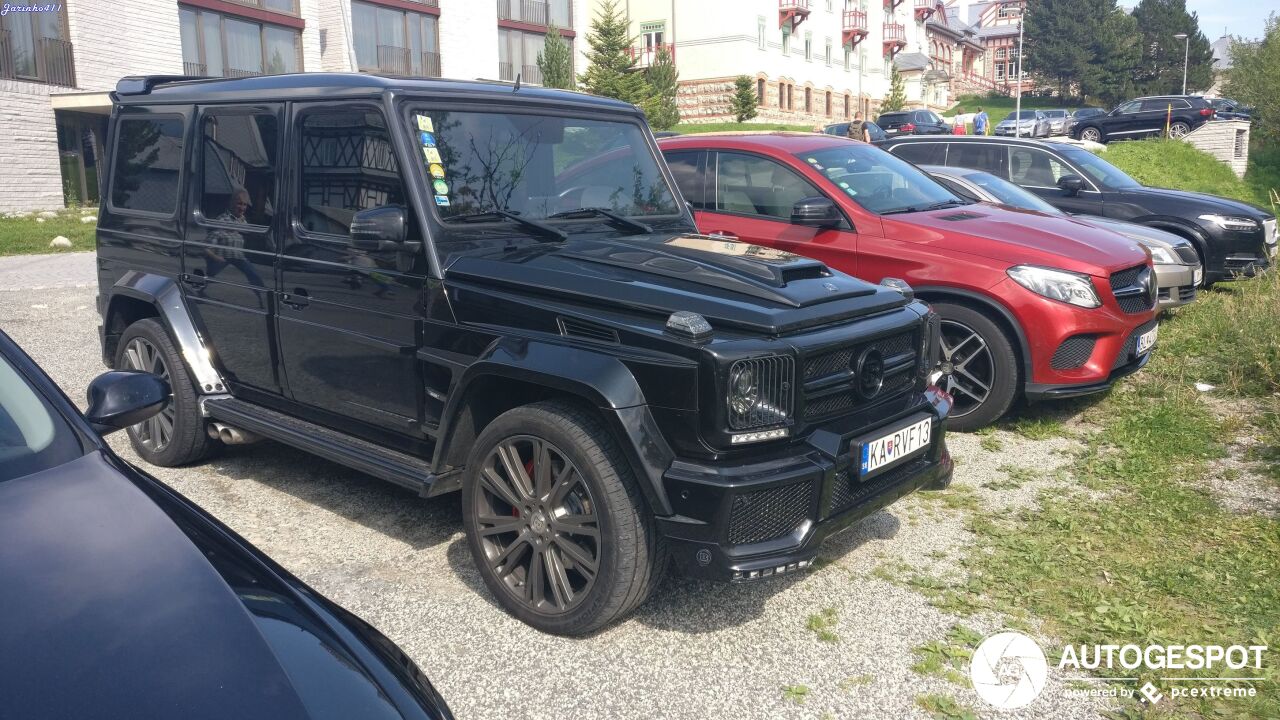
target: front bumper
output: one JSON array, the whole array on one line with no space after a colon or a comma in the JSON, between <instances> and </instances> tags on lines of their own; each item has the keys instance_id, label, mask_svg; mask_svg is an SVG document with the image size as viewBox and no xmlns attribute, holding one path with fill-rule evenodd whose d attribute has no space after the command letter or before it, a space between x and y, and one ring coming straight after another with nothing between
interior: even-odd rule
<instances>
[{"instance_id":1,"label":"front bumper","mask_svg":"<svg viewBox=\"0 0 1280 720\"><path fill-rule=\"evenodd\" d=\"M1161 264L1154 264L1154 269L1158 292L1157 296L1159 307L1163 309L1176 307L1187 304L1195 300L1197 292L1197 285L1195 275L1199 265Z\"/></svg>"},{"instance_id":2,"label":"front bumper","mask_svg":"<svg viewBox=\"0 0 1280 720\"><path fill-rule=\"evenodd\" d=\"M954 467L943 436L943 421L952 404L949 396L935 389L894 407L872 409L885 415L869 429L865 416L855 415L824 425L781 456L745 464L676 461L663 478L675 515L658 519L677 570L690 577L732 582L759 579L798 570L811 563L824 539L923 486L946 486ZM906 457L862 479L858 461L863 443L923 419L931 419L930 443L920 454Z\"/></svg>"}]
</instances>

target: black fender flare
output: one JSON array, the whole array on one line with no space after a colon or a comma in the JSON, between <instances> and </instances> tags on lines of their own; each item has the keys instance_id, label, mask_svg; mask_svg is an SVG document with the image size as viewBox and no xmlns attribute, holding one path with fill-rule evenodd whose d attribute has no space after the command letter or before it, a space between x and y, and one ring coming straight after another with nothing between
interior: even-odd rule
<instances>
[{"instance_id":1,"label":"black fender flare","mask_svg":"<svg viewBox=\"0 0 1280 720\"><path fill-rule=\"evenodd\" d=\"M450 447L458 437L458 423L473 394L472 390L485 380L500 379L541 387L576 399L597 409L620 443L654 515L670 515L672 511L663 486L663 475L674 459L674 455L651 412L636 378L621 358L609 353L530 338L503 337L491 344L478 360L466 367L453 385L442 414L442 423L434 459L434 468L444 470Z\"/></svg>"},{"instance_id":2,"label":"black fender flare","mask_svg":"<svg viewBox=\"0 0 1280 720\"><path fill-rule=\"evenodd\" d=\"M161 275L136 271L128 271L110 288L108 298L103 309L104 323L111 317L113 304L117 298L126 297L148 303L155 308L157 316L166 327L172 340L178 345L190 375L195 381L197 394L219 394L227 392L227 385L212 361L212 355L196 327L188 310L180 288L172 278Z\"/></svg>"},{"instance_id":3,"label":"black fender flare","mask_svg":"<svg viewBox=\"0 0 1280 720\"><path fill-rule=\"evenodd\" d=\"M947 286L918 285L913 287L917 296L928 301L925 296L938 299L953 298L960 301L980 306L997 314L1013 329L1018 349L1022 359L1025 382L1029 382L1032 375L1033 365L1029 343L1024 330L1011 311L995 298L979 292Z\"/></svg>"}]
</instances>

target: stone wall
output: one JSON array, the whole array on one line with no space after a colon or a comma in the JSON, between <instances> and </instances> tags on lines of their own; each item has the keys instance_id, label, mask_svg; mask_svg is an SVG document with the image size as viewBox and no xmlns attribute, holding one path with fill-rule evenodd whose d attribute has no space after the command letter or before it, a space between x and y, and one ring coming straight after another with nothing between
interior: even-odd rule
<instances>
[{"instance_id":1,"label":"stone wall","mask_svg":"<svg viewBox=\"0 0 1280 720\"><path fill-rule=\"evenodd\" d=\"M764 102L757 107L757 116L749 122L767 124L806 125L815 127L844 121L844 95L833 91L831 116L825 114L825 88L812 88L812 108L818 112L803 112L805 86L797 84L793 87L792 110L778 108L778 87L776 78L766 82ZM732 109L732 97L735 91L734 77L701 80L681 81L678 88L677 101L682 123L719 123L736 121ZM858 99L851 97L851 113L858 110ZM873 107L878 106L878 101L873 101Z\"/></svg>"},{"instance_id":2,"label":"stone wall","mask_svg":"<svg viewBox=\"0 0 1280 720\"><path fill-rule=\"evenodd\" d=\"M1186 136L1184 140L1199 149L1212 155L1229 166L1238 177L1243 177L1247 168L1248 159L1250 122L1238 120L1210 121Z\"/></svg>"},{"instance_id":3,"label":"stone wall","mask_svg":"<svg viewBox=\"0 0 1280 720\"><path fill-rule=\"evenodd\" d=\"M0 79L0 196L0 212L38 210L62 207L64 203L62 190L55 120L47 85Z\"/></svg>"}]
</instances>

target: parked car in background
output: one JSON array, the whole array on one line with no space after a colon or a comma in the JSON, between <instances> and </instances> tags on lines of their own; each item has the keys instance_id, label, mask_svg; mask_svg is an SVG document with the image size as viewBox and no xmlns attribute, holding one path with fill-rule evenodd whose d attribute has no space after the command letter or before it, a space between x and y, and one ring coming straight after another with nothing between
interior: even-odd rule
<instances>
[{"instance_id":1,"label":"parked car in background","mask_svg":"<svg viewBox=\"0 0 1280 720\"><path fill-rule=\"evenodd\" d=\"M1065 109L1047 109L1042 111L1045 116L1049 121L1050 125L1049 131L1049 135L1061 135L1065 134L1065 126L1070 113Z\"/></svg>"},{"instance_id":2,"label":"parked car in background","mask_svg":"<svg viewBox=\"0 0 1280 720\"><path fill-rule=\"evenodd\" d=\"M956 398L950 422L955 429L973 430L1002 416L1019 396L1040 400L1104 391L1112 381L1144 367L1156 338L1156 293L1149 254L1128 239L1070 219L993 205L971 204L911 165L871 145L817 134L724 134L662 139L659 143L703 232L755 242L815 258L865 279L903 278L942 318L942 383Z\"/></svg>"},{"instance_id":3,"label":"parked car in background","mask_svg":"<svg viewBox=\"0 0 1280 720\"><path fill-rule=\"evenodd\" d=\"M848 122L829 124L822 129L824 134L842 137L847 137L847 133L849 124ZM870 121L865 121L864 125L868 130L871 142L887 139L887 135L881 127L875 123Z\"/></svg>"},{"instance_id":4,"label":"parked car in background","mask_svg":"<svg viewBox=\"0 0 1280 720\"><path fill-rule=\"evenodd\" d=\"M1039 137L1048 137L1050 133L1051 123L1042 111L1036 110L1024 110L1019 113L1011 112L995 126L993 133L998 136Z\"/></svg>"},{"instance_id":5,"label":"parked car in background","mask_svg":"<svg viewBox=\"0 0 1280 720\"><path fill-rule=\"evenodd\" d=\"M1111 141L1161 136L1167 132L1169 137L1180 138L1193 131L1214 117L1214 108L1201 96L1170 95L1139 98L1122 103L1109 113L1078 120L1072 128L1070 137L1088 141L1106 143Z\"/></svg>"},{"instance_id":6,"label":"parked car in background","mask_svg":"<svg viewBox=\"0 0 1280 720\"><path fill-rule=\"evenodd\" d=\"M1124 236L1144 246L1152 255L1156 277L1158 303L1161 308L1174 308L1195 300L1202 272L1197 253L1189 241L1162 230L1130 222L1088 215L1075 215L1074 219ZM990 202L1052 215L1067 216L1067 214L1027 190L987 172L966 168L925 165L920 167L941 183L961 196L976 202Z\"/></svg>"},{"instance_id":7,"label":"parked car in background","mask_svg":"<svg viewBox=\"0 0 1280 720\"><path fill-rule=\"evenodd\" d=\"M567 635L587 634L627 615L659 587L670 561L686 575L745 583L808 568L825 538L921 487L946 487L953 471L942 428L951 400L928 382L939 328L936 313L894 288L865 283L806 257L700 236L638 108L617 100L532 86L350 74L304 73L233 79L127 78L116 87L110 134L116 143L96 232L102 354L111 367L163 368L175 379L172 423L131 428L129 438L144 460L166 466L195 462L222 444L262 435L431 497L458 492L467 549L496 604L539 631Z\"/></svg>"},{"instance_id":8,"label":"parked car in background","mask_svg":"<svg viewBox=\"0 0 1280 720\"><path fill-rule=\"evenodd\" d=\"M1087 107L1085 108L1080 108L1071 113L1064 125L1062 134L1074 137L1073 132L1074 128L1082 121L1090 118L1107 114L1107 110L1100 108Z\"/></svg>"},{"instance_id":9,"label":"parked car in background","mask_svg":"<svg viewBox=\"0 0 1280 720\"><path fill-rule=\"evenodd\" d=\"M1244 106L1229 98L1214 98L1209 101L1215 112L1215 119L1228 119L1251 120L1255 108Z\"/></svg>"},{"instance_id":10,"label":"parked car in background","mask_svg":"<svg viewBox=\"0 0 1280 720\"><path fill-rule=\"evenodd\" d=\"M1208 194L1143 186L1098 155L1070 143L983 137L957 137L922 139L901 138L880 143L881 147L916 164L981 169L1025 188L1063 211L1130 221L1169 232L1189 240L1198 252L1203 270L1203 287L1238 274L1249 276L1274 264L1277 245L1276 219L1271 213L1249 204Z\"/></svg>"},{"instance_id":11,"label":"parked car in background","mask_svg":"<svg viewBox=\"0 0 1280 720\"><path fill-rule=\"evenodd\" d=\"M952 133L952 126L944 119L932 111L926 109L922 110L908 110L888 112L883 113L876 118L875 122L885 133L889 137L896 137L906 135L925 135L948 134Z\"/></svg>"},{"instance_id":12,"label":"parked car in background","mask_svg":"<svg viewBox=\"0 0 1280 720\"><path fill-rule=\"evenodd\" d=\"M0 573L1 715L15 718L164 717L200 719L359 718L447 720L450 709L411 659L372 626L320 595L177 492L119 458L100 436L138 422L150 427L173 422L166 379L143 372L108 372L91 382L84 416L10 337L0 331Z\"/></svg>"}]
</instances>

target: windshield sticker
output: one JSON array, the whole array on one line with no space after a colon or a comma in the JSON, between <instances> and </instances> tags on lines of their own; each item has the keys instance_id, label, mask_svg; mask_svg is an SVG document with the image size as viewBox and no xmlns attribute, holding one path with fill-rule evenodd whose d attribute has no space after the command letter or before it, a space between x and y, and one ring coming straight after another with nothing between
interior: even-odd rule
<instances>
[{"instance_id":1,"label":"windshield sticker","mask_svg":"<svg viewBox=\"0 0 1280 720\"><path fill-rule=\"evenodd\" d=\"M417 126L420 131L425 132L434 132L433 122L429 116L419 114L416 117Z\"/></svg>"},{"instance_id":2,"label":"windshield sticker","mask_svg":"<svg viewBox=\"0 0 1280 720\"><path fill-rule=\"evenodd\" d=\"M433 187L435 194L443 196L448 194L449 190L448 184L443 179L436 179L433 183Z\"/></svg>"},{"instance_id":3,"label":"windshield sticker","mask_svg":"<svg viewBox=\"0 0 1280 720\"><path fill-rule=\"evenodd\" d=\"M445 171L442 165L433 163L429 165L429 173L434 178L445 178Z\"/></svg>"},{"instance_id":4,"label":"windshield sticker","mask_svg":"<svg viewBox=\"0 0 1280 720\"><path fill-rule=\"evenodd\" d=\"M437 148L431 147L424 147L423 150L427 163L433 163L437 164L442 163L442 158Z\"/></svg>"},{"instance_id":5,"label":"windshield sticker","mask_svg":"<svg viewBox=\"0 0 1280 720\"><path fill-rule=\"evenodd\" d=\"M448 197L443 195L436 195L434 199L435 199L435 203L439 206L450 206L450 201Z\"/></svg>"},{"instance_id":6,"label":"windshield sticker","mask_svg":"<svg viewBox=\"0 0 1280 720\"><path fill-rule=\"evenodd\" d=\"M815 169L819 170L823 170L824 168L818 161L816 158L810 157L805 160L812 165Z\"/></svg>"},{"instance_id":7,"label":"windshield sticker","mask_svg":"<svg viewBox=\"0 0 1280 720\"><path fill-rule=\"evenodd\" d=\"M425 131L420 133L420 144L424 147L436 147L436 141L434 135Z\"/></svg>"}]
</instances>

